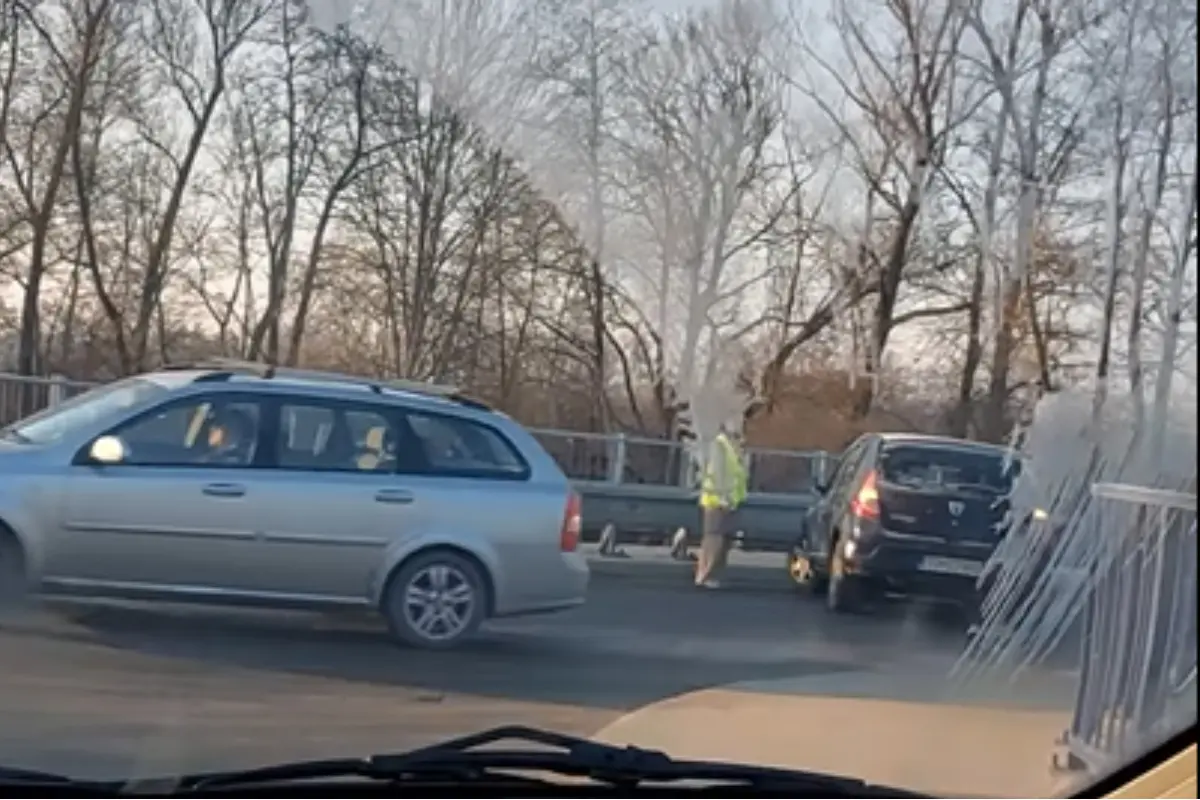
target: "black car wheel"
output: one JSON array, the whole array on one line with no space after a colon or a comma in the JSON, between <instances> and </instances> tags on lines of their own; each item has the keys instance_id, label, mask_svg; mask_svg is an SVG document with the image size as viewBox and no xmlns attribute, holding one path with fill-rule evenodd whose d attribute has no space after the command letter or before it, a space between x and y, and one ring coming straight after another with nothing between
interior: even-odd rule
<instances>
[{"instance_id":1,"label":"black car wheel","mask_svg":"<svg viewBox=\"0 0 1200 800\"><path fill-rule=\"evenodd\" d=\"M788 574L793 583L797 588L809 593L819 594L825 591L827 584L826 578L817 570L813 561L800 546L793 546L788 554Z\"/></svg>"}]
</instances>

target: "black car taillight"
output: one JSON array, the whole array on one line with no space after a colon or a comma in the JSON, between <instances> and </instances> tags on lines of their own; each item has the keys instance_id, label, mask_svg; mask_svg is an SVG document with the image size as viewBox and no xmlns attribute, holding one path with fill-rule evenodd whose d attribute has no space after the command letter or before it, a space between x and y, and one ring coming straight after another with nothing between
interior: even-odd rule
<instances>
[{"instance_id":1,"label":"black car taillight","mask_svg":"<svg viewBox=\"0 0 1200 800\"><path fill-rule=\"evenodd\" d=\"M880 516L879 494L877 486L877 474L875 470L871 470L866 475L858 491L851 501L851 511L854 516L863 519L876 519Z\"/></svg>"}]
</instances>

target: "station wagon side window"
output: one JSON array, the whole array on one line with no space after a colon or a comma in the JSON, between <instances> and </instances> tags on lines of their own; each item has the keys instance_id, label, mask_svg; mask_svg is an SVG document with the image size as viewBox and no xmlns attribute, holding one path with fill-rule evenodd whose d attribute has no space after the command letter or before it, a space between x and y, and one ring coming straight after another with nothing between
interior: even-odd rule
<instances>
[{"instance_id":1,"label":"station wagon side window","mask_svg":"<svg viewBox=\"0 0 1200 800\"><path fill-rule=\"evenodd\" d=\"M437 476L502 480L526 480L530 474L529 466L509 441L500 432L488 425L456 416L413 411L406 412L406 419L423 457L424 473Z\"/></svg>"},{"instance_id":2,"label":"station wagon side window","mask_svg":"<svg viewBox=\"0 0 1200 800\"><path fill-rule=\"evenodd\" d=\"M183 466L248 467L254 463L258 448L261 415L258 403L242 397L222 397L218 395L185 398L154 409L114 428L111 433L121 439L127 451L121 465L132 466L179 467Z\"/></svg>"},{"instance_id":3,"label":"station wagon side window","mask_svg":"<svg viewBox=\"0 0 1200 800\"><path fill-rule=\"evenodd\" d=\"M279 427L276 439L275 465L277 469L361 473L392 473L396 471L398 459L396 418L390 408L312 398L286 400L279 405Z\"/></svg>"}]
</instances>

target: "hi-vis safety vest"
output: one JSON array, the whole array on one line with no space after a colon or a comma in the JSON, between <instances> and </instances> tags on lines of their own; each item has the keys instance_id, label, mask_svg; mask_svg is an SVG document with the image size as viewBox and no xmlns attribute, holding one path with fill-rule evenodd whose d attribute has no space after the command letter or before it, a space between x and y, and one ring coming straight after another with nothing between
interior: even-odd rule
<instances>
[{"instance_id":1,"label":"hi-vis safety vest","mask_svg":"<svg viewBox=\"0 0 1200 800\"><path fill-rule=\"evenodd\" d=\"M724 461L725 473L730 483L729 497L722 497L718 490L711 460L706 464L701 483L700 506L704 509L713 509L722 507L737 508L746 498L748 475L738 452L725 434L719 434L715 441L719 445Z\"/></svg>"}]
</instances>

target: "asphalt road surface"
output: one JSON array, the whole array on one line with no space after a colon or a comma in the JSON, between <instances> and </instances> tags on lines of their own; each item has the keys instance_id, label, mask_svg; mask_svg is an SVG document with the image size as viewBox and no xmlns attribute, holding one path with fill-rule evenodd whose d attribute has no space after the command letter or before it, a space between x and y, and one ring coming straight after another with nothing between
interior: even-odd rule
<instances>
[{"instance_id":1,"label":"asphalt road surface","mask_svg":"<svg viewBox=\"0 0 1200 800\"><path fill-rule=\"evenodd\" d=\"M939 668L951 662L962 641L955 629L902 616L831 619L816 601L784 592L720 591L657 587L599 576L585 608L557 616L509 621L491 626L475 643L450 653L415 652L391 645L374 619L60 601L0 622L0 763L108 777L250 766L274 761L405 749L498 724L524 723L589 735L638 707L687 691L739 681L789 677L857 669L912 670Z\"/></svg>"}]
</instances>

